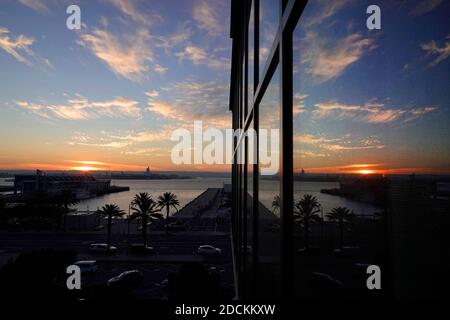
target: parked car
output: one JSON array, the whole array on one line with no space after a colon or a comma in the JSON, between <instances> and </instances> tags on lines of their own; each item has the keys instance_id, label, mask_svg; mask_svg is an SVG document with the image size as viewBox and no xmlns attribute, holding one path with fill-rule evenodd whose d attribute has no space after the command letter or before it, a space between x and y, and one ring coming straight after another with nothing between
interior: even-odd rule
<instances>
[{"instance_id":1,"label":"parked car","mask_svg":"<svg viewBox=\"0 0 450 320\"><path fill-rule=\"evenodd\" d=\"M360 247L345 246L340 249L337 249L333 250L334 254L345 257L349 257L358 256L360 253Z\"/></svg>"},{"instance_id":2,"label":"parked car","mask_svg":"<svg viewBox=\"0 0 450 320\"><path fill-rule=\"evenodd\" d=\"M130 245L130 253L135 254L141 255L148 254L152 254L156 253L156 251L154 247L143 245L145 244L135 243Z\"/></svg>"},{"instance_id":3,"label":"parked car","mask_svg":"<svg viewBox=\"0 0 450 320\"><path fill-rule=\"evenodd\" d=\"M344 289L344 285L338 280L325 273L319 272L312 272L308 278L308 286L311 290L311 295L314 297L318 296L333 297L337 297L341 294L343 289Z\"/></svg>"},{"instance_id":4,"label":"parked car","mask_svg":"<svg viewBox=\"0 0 450 320\"><path fill-rule=\"evenodd\" d=\"M105 243L92 243L94 244L90 244L89 249L91 252L100 253L106 253L111 254L116 252L117 251L117 247L113 246L109 246Z\"/></svg>"},{"instance_id":5,"label":"parked car","mask_svg":"<svg viewBox=\"0 0 450 320\"><path fill-rule=\"evenodd\" d=\"M96 261L94 260L82 260L75 262L74 265L77 265L80 269L82 273L93 273L97 271L98 270L98 266Z\"/></svg>"},{"instance_id":6,"label":"parked car","mask_svg":"<svg viewBox=\"0 0 450 320\"><path fill-rule=\"evenodd\" d=\"M304 247L297 250L298 254L303 256L314 257L319 257L322 253L323 255L324 251L321 247L311 246L307 248Z\"/></svg>"},{"instance_id":7,"label":"parked car","mask_svg":"<svg viewBox=\"0 0 450 320\"><path fill-rule=\"evenodd\" d=\"M220 255L222 252L223 251L219 248L214 247L210 245L202 245L198 247L197 252L198 254L203 255Z\"/></svg>"},{"instance_id":8,"label":"parked car","mask_svg":"<svg viewBox=\"0 0 450 320\"><path fill-rule=\"evenodd\" d=\"M168 227L170 231L175 232L186 231L186 227L178 222L172 222L168 224Z\"/></svg>"},{"instance_id":9,"label":"parked car","mask_svg":"<svg viewBox=\"0 0 450 320\"><path fill-rule=\"evenodd\" d=\"M107 284L109 287L120 288L130 288L139 286L143 281L143 276L142 272L136 269L134 270L130 270L123 272L117 276L114 277L108 280Z\"/></svg>"}]
</instances>

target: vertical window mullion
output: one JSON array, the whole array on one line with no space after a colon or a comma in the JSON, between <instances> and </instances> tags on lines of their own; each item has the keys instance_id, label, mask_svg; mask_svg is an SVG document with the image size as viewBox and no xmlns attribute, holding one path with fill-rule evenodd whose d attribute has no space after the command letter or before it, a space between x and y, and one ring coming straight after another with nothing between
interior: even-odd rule
<instances>
[{"instance_id":1,"label":"vertical window mullion","mask_svg":"<svg viewBox=\"0 0 450 320\"><path fill-rule=\"evenodd\" d=\"M253 242L253 272L256 277L258 271L259 255L259 178L259 103L253 106L253 117L254 121L253 124L256 135L256 140L253 142L256 143L254 158L255 162L253 168ZM254 50L253 54L254 58L254 92L253 96L255 97L259 83L259 23L260 9L259 0L254 0L253 6L254 18L253 16L254 28Z\"/></svg>"},{"instance_id":2,"label":"vertical window mullion","mask_svg":"<svg viewBox=\"0 0 450 320\"><path fill-rule=\"evenodd\" d=\"M278 29L280 33L279 54L279 59L281 75L280 88L281 98L280 109L281 113L280 126L281 130L280 153L280 195L281 203L280 207L281 229L281 261L282 293L283 297L289 299L292 295L293 263L293 160L293 116L292 112L293 104L293 62L292 57L293 53L292 38L292 30L283 30L282 24L283 16L283 10L287 2L286 0L280 0L280 25Z\"/></svg>"}]
</instances>

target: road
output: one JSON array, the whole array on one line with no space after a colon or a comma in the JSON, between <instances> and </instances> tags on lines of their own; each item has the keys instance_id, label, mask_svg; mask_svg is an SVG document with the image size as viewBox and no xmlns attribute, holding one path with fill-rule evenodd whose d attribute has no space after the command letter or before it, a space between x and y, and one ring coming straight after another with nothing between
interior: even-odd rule
<instances>
[{"instance_id":1,"label":"road","mask_svg":"<svg viewBox=\"0 0 450 320\"><path fill-rule=\"evenodd\" d=\"M106 242L106 236L102 234L88 233L42 233L37 232L33 233L0 233L0 249L5 252L20 252L42 248L69 249L73 249L80 255L94 255L100 258L102 254L93 254L89 252L89 244L94 243L102 243ZM150 245L156 248L158 255L169 255L192 256L200 245L209 244L221 248L222 250L221 260L231 260L230 236L225 233L200 233L202 232L190 233L186 232L182 234L171 234L167 237L165 234L153 235L148 235L148 241ZM127 235L112 235L111 240L112 245L118 247L117 255L123 256L127 254L127 243L139 243L143 241L140 235L130 235L129 241Z\"/></svg>"},{"instance_id":2,"label":"road","mask_svg":"<svg viewBox=\"0 0 450 320\"><path fill-rule=\"evenodd\" d=\"M144 275L144 283L133 291L136 297L150 297L161 298L166 294L163 282L169 274L177 271L183 263L192 262L201 262L208 268L220 274L222 286L233 287L233 271L231 253L231 243L229 234L225 233L202 232L186 232L182 234L171 234L167 236L163 233L156 235L150 234L148 238L150 245L156 248L157 253L152 255L136 255L128 254L127 249L128 237L124 235L112 235L112 244L118 247L118 253L110 255L89 252L89 244L97 242L105 243L106 239L105 234L85 233L52 233L37 232L33 233L0 233L0 263L5 263L22 252L46 248L61 249L72 249L76 251L78 260L97 260L99 269L95 274L83 275L82 285L86 287L106 284L109 279L127 270L139 269ZM218 256L201 256L195 253L198 245L210 244L222 249L222 254ZM138 243L142 241L140 235L130 235L130 243Z\"/></svg>"}]
</instances>

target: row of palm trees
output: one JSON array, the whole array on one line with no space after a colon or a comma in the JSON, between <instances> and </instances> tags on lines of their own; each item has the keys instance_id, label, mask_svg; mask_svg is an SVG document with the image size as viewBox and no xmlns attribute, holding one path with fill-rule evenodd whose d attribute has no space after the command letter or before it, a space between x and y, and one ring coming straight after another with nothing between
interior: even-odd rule
<instances>
[{"instance_id":1,"label":"row of palm trees","mask_svg":"<svg viewBox=\"0 0 450 320\"><path fill-rule=\"evenodd\" d=\"M169 228L169 213L171 208L174 208L177 212L180 205L176 195L170 192L166 192L162 195L158 196L156 202L149 193L145 192L143 193L136 194L131 203L131 210L134 212L127 218L131 220L140 219L141 223L141 228L143 243L146 247L147 243L147 228L148 224L158 221L164 222L166 234L168 236ZM107 232L108 236L107 241L107 246L110 247L111 241L111 227L113 218L117 217L121 217L125 215L125 211L115 204L105 204L98 212L107 219ZM164 209L166 209L166 216L160 213Z\"/></svg>"},{"instance_id":2,"label":"row of palm trees","mask_svg":"<svg viewBox=\"0 0 450 320\"><path fill-rule=\"evenodd\" d=\"M304 235L305 249L308 249L309 245L309 228L311 223L318 222L323 223L323 218L318 214L321 212L322 208L316 197L306 193L301 199L294 203L294 208L293 213L295 222L299 223L304 229ZM349 209L345 207L335 207L330 212L326 213L326 217L330 220L335 221L338 223L340 238L340 247L342 248L344 244L344 233L345 223L355 217L354 213ZM280 210L280 196L276 195L272 202L272 207L274 211Z\"/></svg>"}]
</instances>

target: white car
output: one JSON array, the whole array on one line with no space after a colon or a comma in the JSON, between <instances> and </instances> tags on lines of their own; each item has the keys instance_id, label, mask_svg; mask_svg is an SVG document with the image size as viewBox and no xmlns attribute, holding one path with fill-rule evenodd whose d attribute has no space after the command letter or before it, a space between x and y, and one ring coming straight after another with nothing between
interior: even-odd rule
<instances>
[{"instance_id":1,"label":"white car","mask_svg":"<svg viewBox=\"0 0 450 320\"><path fill-rule=\"evenodd\" d=\"M113 287L130 288L136 287L142 284L144 276L143 276L142 272L136 269L137 270L131 270L123 272L117 276L114 277L108 280L107 284L109 287Z\"/></svg>"},{"instance_id":2,"label":"white car","mask_svg":"<svg viewBox=\"0 0 450 320\"><path fill-rule=\"evenodd\" d=\"M222 253L222 250L219 248L214 247L210 245L202 245L198 247L197 252L198 254L203 255L218 255Z\"/></svg>"},{"instance_id":3,"label":"white car","mask_svg":"<svg viewBox=\"0 0 450 320\"><path fill-rule=\"evenodd\" d=\"M117 251L117 247L113 246L109 246L109 248L108 249L108 245L104 243L92 243L94 244L90 244L89 249L91 252L102 253L114 253Z\"/></svg>"},{"instance_id":4,"label":"white car","mask_svg":"<svg viewBox=\"0 0 450 320\"><path fill-rule=\"evenodd\" d=\"M82 273L93 273L97 271L98 270L98 266L96 261L94 260L82 260L74 263L74 265L77 265L80 269Z\"/></svg>"}]
</instances>

